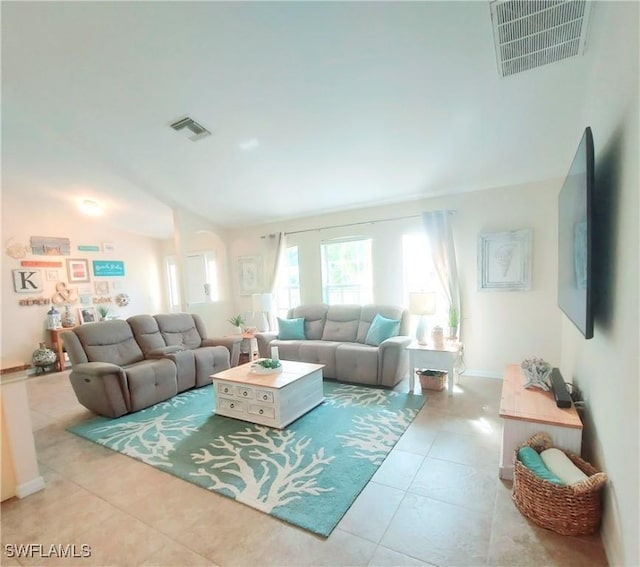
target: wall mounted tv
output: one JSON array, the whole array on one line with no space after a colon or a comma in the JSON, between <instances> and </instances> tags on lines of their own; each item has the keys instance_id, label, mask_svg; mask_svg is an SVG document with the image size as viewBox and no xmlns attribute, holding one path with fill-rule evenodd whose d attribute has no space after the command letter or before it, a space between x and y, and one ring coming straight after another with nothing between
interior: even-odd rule
<instances>
[{"instance_id":1,"label":"wall mounted tv","mask_svg":"<svg viewBox=\"0 0 640 567\"><path fill-rule=\"evenodd\" d=\"M583 135L560 192L558 200L558 306L588 340L593 337L593 265L592 261L594 182L594 149L591 129L587 127Z\"/></svg>"}]
</instances>

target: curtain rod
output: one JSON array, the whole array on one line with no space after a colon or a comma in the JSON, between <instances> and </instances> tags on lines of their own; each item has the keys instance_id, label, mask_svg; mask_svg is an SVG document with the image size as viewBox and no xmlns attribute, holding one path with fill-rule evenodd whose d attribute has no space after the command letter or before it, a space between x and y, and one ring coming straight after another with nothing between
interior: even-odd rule
<instances>
[{"instance_id":1,"label":"curtain rod","mask_svg":"<svg viewBox=\"0 0 640 567\"><path fill-rule=\"evenodd\" d=\"M285 235L297 234L331 229L365 225L378 223L418 218L422 218L422 212L421 214L396 217L384 219L380 219L369 221L364 221L353 223L351 223L306 229L294 231L284 232ZM271 237L275 237L278 233L270 233L272 234L262 236L261 238ZM455 214L455 210L450 210L447 212L451 215Z\"/></svg>"}]
</instances>

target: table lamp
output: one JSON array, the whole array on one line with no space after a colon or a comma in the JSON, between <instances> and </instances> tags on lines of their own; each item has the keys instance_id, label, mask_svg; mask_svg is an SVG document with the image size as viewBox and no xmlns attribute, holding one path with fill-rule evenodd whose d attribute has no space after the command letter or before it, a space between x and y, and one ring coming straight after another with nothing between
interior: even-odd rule
<instances>
[{"instance_id":1,"label":"table lamp","mask_svg":"<svg viewBox=\"0 0 640 567\"><path fill-rule=\"evenodd\" d=\"M262 332L270 330L270 323L268 315L273 310L273 297L271 293L260 293L256 294L252 294L252 310L254 314L257 313L261 315L260 323L258 326L258 330Z\"/></svg>"},{"instance_id":2,"label":"table lamp","mask_svg":"<svg viewBox=\"0 0 640 567\"><path fill-rule=\"evenodd\" d=\"M426 316L434 315L436 312L437 294L434 292L411 292L409 295L409 312L414 315L418 315L419 319L416 331L416 338L419 345L426 345L428 342L428 332Z\"/></svg>"}]
</instances>

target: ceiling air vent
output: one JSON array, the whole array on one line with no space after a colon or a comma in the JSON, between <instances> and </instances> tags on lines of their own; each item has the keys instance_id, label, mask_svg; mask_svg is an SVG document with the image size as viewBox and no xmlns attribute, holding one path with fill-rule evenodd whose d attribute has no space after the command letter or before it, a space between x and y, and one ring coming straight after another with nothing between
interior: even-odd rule
<instances>
[{"instance_id":1,"label":"ceiling air vent","mask_svg":"<svg viewBox=\"0 0 640 567\"><path fill-rule=\"evenodd\" d=\"M499 73L504 77L582 54L584 50L591 2L583 0L494 0L490 4Z\"/></svg>"},{"instance_id":2,"label":"ceiling air vent","mask_svg":"<svg viewBox=\"0 0 640 567\"><path fill-rule=\"evenodd\" d=\"M193 142L210 135L212 133L189 117L185 117L171 124L171 128L184 135Z\"/></svg>"}]
</instances>

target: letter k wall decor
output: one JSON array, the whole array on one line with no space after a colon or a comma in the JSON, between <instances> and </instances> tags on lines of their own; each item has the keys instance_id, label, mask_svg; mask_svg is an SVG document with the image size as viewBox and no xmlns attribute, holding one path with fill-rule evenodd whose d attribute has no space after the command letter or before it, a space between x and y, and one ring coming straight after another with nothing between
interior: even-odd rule
<instances>
[{"instance_id":1,"label":"letter k wall decor","mask_svg":"<svg viewBox=\"0 0 640 567\"><path fill-rule=\"evenodd\" d=\"M14 290L18 293L27 293L42 292L42 278L40 270L26 269L14 269L13 272Z\"/></svg>"}]
</instances>

